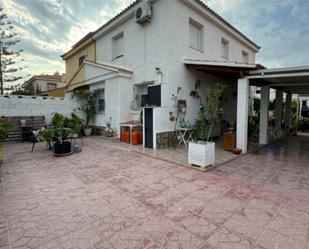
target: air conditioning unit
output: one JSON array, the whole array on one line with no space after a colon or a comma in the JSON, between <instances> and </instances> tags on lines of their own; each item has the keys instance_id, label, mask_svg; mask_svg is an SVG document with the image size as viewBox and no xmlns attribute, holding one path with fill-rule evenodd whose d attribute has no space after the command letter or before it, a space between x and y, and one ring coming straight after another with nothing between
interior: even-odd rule
<instances>
[{"instance_id":1,"label":"air conditioning unit","mask_svg":"<svg viewBox=\"0 0 309 249\"><path fill-rule=\"evenodd\" d=\"M145 22L150 22L152 17L152 5L150 1L147 2L136 10L135 13L136 22L140 24L147 23Z\"/></svg>"}]
</instances>

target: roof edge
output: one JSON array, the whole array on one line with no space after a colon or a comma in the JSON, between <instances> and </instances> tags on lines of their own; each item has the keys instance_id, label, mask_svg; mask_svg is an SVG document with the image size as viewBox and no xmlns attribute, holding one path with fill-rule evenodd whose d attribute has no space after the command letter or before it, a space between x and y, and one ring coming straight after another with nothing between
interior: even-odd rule
<instances>
[{"instance_id":1,"label":"roof edge","mask_svg":"<svg viewBox=\"0 0 309 249\"><path fill-rule=\"evenodd\" d=\"M261 48L261 47L254 42L244 34L227 21L216 12L203 2L204 1L198 0L194 0L194 2L203 8L216 18L219 21L225 25L241 37L249 43L254 47L255 47L257 53ZM186 4L191 4L192 6L192 1L184 0L180 0Z\"/></svg>"}]
</instances>

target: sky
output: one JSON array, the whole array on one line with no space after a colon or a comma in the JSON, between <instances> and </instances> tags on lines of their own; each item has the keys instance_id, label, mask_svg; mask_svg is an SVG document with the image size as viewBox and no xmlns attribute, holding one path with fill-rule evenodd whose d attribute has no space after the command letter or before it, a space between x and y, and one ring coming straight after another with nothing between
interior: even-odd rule
<instances>
[{"instance_id":1,"label":"sky","mask_svg":"<svg viewBox=\"0 0 309 249\"><path fill-rule=\"evenodd\" d=\"M33 75L45 73L65 72L65 64L60 56L69 50L71 46L89 32L97 29L134 0L0 0L0 6L4 8L6 12L15 25L15 30L19 35L21 41L18 46L24 50L23 55L27 67L23 71L24 75ZM262 47L255 61L269 67L276 67L309 65L309 0L203 0L207 5L260 46Z\"/></svg>"}]
</instances>

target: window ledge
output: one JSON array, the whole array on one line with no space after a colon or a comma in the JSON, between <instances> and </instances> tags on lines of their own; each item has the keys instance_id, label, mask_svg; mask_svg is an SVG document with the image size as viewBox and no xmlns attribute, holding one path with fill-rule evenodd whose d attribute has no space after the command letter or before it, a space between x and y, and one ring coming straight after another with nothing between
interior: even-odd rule
<instances>
[{"instance_id":1,"label":"window ledge","mask_svg":"<svg viewBox=\"0 0 309 249\"><path fill-rule=\"evenodd\" d=\"M104 115L105 113L105 111L100 111L96 112L96 114Z\"/></svg>"}]
</instances>

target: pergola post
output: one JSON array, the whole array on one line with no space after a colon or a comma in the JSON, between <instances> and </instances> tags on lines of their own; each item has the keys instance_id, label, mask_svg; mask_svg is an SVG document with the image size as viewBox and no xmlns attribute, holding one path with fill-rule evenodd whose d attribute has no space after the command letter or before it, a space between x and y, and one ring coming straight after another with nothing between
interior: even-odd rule
<instances>
[{"instance_id":1,"label":"pergola post","mask_svg":"<svg viewBox=\"0 0 309 249\"><path fill-rule=\"evenodd\" d=\"M237 102L237 139L236 137L237 148L241 149L243 154L247 152L248 134L248 119L249 97L249 79L245 78L241 78L243 79L238 79L238 83Z\"/></svg>"},{"instance_id":2,"label":"pergola post","mask_svg":"<svg viewBox=\"0 0 309 249\"><path fill-rule=\"evenodd\" d=\"M282 112L283 96L283 92L279 90L276 90L275 110L274 117L275 115L275 129L277 132L277 134L280 134L281 130L282 122Z\"/></svg>"},{"instance_id":3,"label":"pergola post","mask_svg":"<svg viewBox=\"0 0 309 249\"><path fill-rule=\"evenodd\" d=\"M289 132L291 127L291 111L292 99L292 95L291 93L287 93L286 95L285 112L285 117L284 122L286 130Z\"/></svg>"},{"instance_id":4,"label":"pergola post","mask_svg":"<svg viewBox=\"0 0 309 249\"><path fill-rule=\"evenodd\" d=\"M268 86L262 86L261 88L261 92L260 111L260 124L259 139L259 143L262 144L267 144L268 142L268 122L269 116L268 118L269 108L269 103L270 91L270 87Z\"/></svg>"}]
</instances>

